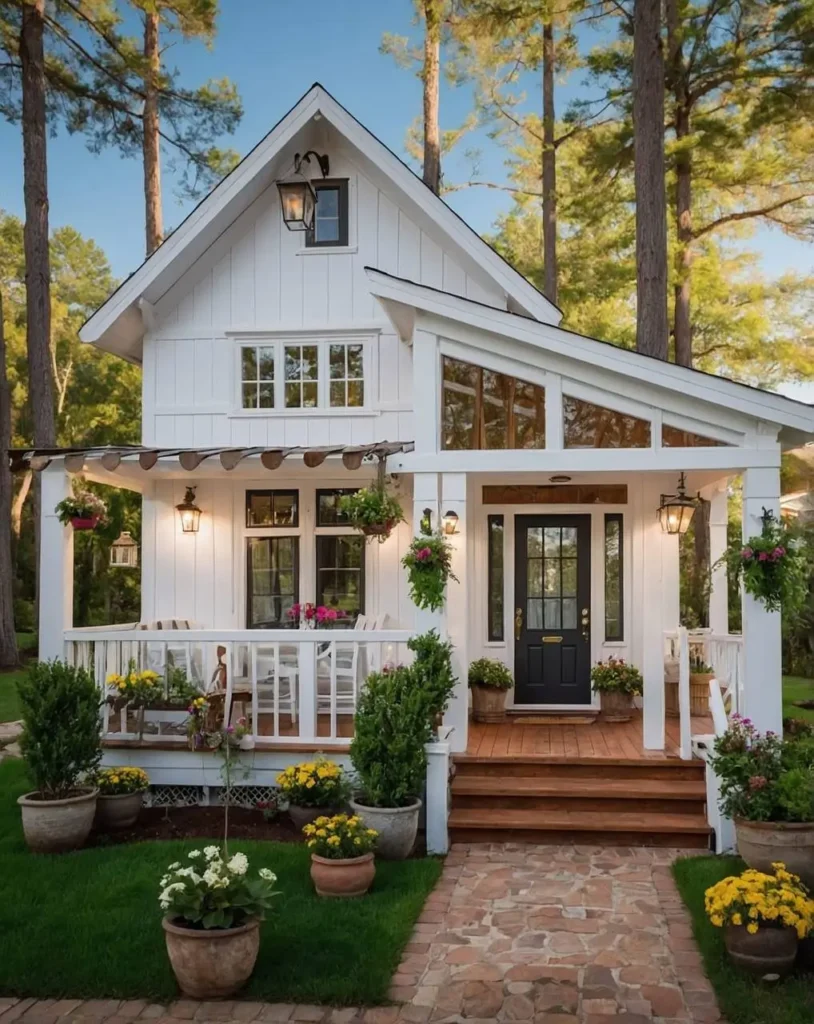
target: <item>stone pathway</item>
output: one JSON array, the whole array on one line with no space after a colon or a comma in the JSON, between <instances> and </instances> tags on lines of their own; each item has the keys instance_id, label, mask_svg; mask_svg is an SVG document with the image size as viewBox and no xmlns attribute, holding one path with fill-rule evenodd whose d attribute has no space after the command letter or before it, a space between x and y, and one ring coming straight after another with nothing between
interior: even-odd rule
<instances>
[{"instance_id":1,"label":"stone pathway","mask_svg":"<svg viewBox=\"0 0 814 1024\"><path fill-rule=\"evenodd\" d=\"M391 997L396 1005L364 1010L236 1001L211 1003L182 1000L165 1007L138 1001L0 1000L0 1024L128 1024L147 1019L163 1024L178 1024L179 1020L261 1022L311 1022L315 1024L420 1024L510 1022L544 1024L713 1024L721 1019L691 934L690 923L668 870L676 850L474 844L455 846L446 860L442 878L428 900L392 985Z\"/></svg>"},{"instance_id":2,"label":"stone pathway","mask_svg":"<svg viewBox=\"0 0 814 1024\"><path fill-rule=\"evenodd\" d=\"M7 758L20 756L20 749L18 740L23 730L23 725L22 721L15 721L13 722L4 722L0 723L0 761Z\"/></svg>"}]
</instances>

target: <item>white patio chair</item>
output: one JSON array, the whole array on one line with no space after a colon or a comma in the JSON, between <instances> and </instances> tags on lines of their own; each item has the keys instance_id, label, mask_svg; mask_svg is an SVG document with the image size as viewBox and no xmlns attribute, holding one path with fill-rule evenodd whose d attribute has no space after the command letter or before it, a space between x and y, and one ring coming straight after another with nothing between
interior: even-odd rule
<instances>
[{"instance_id":1,"label":"white patio chair","mask_svg":"<svg viewBox=\"0 0 814 1024\"><path fill-rule=\"evenodd\" d=\"M332 648L335 653L336 694L336 713L351 714L355 713L358 692L360 645L357 641L345 642L338 640L330 643L317 656L317 711L330 712L331 706L331 656Z\"/></svg>"},{"instance_id":2,"label":"white patio chair","mask_svg":"<svg viewBox=\"0 0 814 1024\"><path fill-rule=\"evenodd\" d=\"M297 722L298 713L297 708L298 653L296 646L279 647L279 679L278 690L279 712L289 712L293 723ZM276 664L274 648L258 646L256 655L257 663L257 680L258 714L273 714L275 709L274 693Z\"/></svg>"}]
</instances>

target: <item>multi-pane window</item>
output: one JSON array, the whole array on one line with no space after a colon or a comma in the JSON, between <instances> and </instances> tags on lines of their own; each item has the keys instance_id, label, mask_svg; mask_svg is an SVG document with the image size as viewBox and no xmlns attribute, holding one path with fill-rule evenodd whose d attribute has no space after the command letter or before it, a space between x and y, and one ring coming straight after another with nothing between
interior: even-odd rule
<instances>
[{"instance_id":1,"label":"multi-pane window","mask_svg":"<svg viewBox=\"0 0 814 1024\"><path fill-rule=\"evenodd\" d=\"M248 539L247 628L280 628L293 625L289 610L298 601L299 585L299 553L297 537L252 537Z\"/></svg>"},{"instance_id":2,"label":"multi-pane window","mask_svg":"<svg viewBox=\"0 0 814 1024\"><path fill-rule=\"evenodd\" d=\"M727 446L725 442L707 437L685 430L663 424L662 429L662 447L708 447Z\"/></svg>"},{"instance_id":3,"label":"multi-pane window","mask_svg":"<svg viewBox=\"0 0 814 1024\"><path fill-rule=\"evenodd\" d=\"M243 346L241 352L241 383L242 407L248 409L275 408L275 351L273 346Z\"/></svg>"},{"instance_id":4,"label":"multi-pane window","mask_svg":"<svg viewBox=\"0 0 814 1024\"><path fill-rule=\"evenodd\" d=\"M649 421L625 414L563 394L564 448L645 448L651 445L651 427Z\"/></svg>"},{"instance_id":5,"label":"multi-pane window","mask_svg":"<svg viewBox=\"0 0 814 1024\"><path fill-rule=\"evenodd\" d=\"M346 489L317 490L317 520L316 525L321 527L332 526L345 526L348 521L347 516L340 510L340 499L344 496L356 493L356 488Z\"/></svg>"},{"instance_id":6,"label":"multi-pane window","mask_svg":"<svg viewBox=\"0 0 814 1024\"><path fill-rule=\"evenodd\" d=\"M488 637L488 641L504 641L504 517L500 515L489 515L487 520L488 530Z\"/></svg>"},{"instance_id":7,"label":"multi-pane window","mask_svg":"<svg viewBox=\"0 0 814 1024\"><path fill-rule=\"evenodd\" d=\"M365 543L363 537L355 534L338 536L318 535L316 539L316 603L342 613L342 625L352 626L356 618L364 609L364 585Z\"/></svg>"},{"instance_id":8,"label":"multi-pane window","mask_svg":"<svg viewBox=\"0 0 814 1024\"><path fill-rule=\"evenodd\" d=\"M284 349L285 377L285 408L313 408L318 405L319 355L318 345L295 345L285 344Z\"/></svg>"},{"instance_id":9,"label":"multi-pane window","mask_svg":"<svg viewBox=\"0 0 814 1024\"><path fill-rule=\"evenodd\" d=\"M621 513L610 513L605 515L604 563L605 567L605 640L610 641L620 641L624 639L623 618L623 542L622 529L623 519Z\"/></svg>"},{"instance_id":10,"label":"multi-pane window","mask_svg":"<svg viewBox=\"0 0 814 1024\"><path fill-rule=\"evenodd\" d=\"M564 526L530 527L527 533L527 606L526 627L532 630L577 629L577 587L578 571L577 528Z\"/></svg>"},{"instance_id":11,"label":"multi-pane window","mask_svg":"<svg viewBox=\"0 0 814 1024\"><path fill-rule=\"evenodd\" d=\"M248 528L269 527L298 527L298 491L266 490L248 490L246 494L246 524Z\"/></svg>"},{"instance_id":12,"label":"multi-pane window","mask_svg":"<svg viewBox=\"0 0 814 1024\"><path fill-rule=\"evenodd\" d=\"M306 247L343 246L348 244L349 227L348 206L348 180L330 180L314 183L317 200L313 228L306 233Z\"/></svg>"},{"instance_id":13,"label":"multi-pane window","mask_svg":"<svg viewBox=\"0 0 814 1024\"><path fill-rule=\"evenodd\" d=\"M545 448L545 390L537 385L445 356L443 363L443 448L448 449L494 449Z\"/></svg>"},{"instance_id":14,"label":"multi-pane window","mask_svg":"<svg viewBox=\"0 0 814 1024\"><path fill-rule=\"evenodd\" d=\"M329 348L329 403L331 407L362 407L364 403L364 369L363 346L359 343L330 343Z\"/></svg>"}]
</instances>

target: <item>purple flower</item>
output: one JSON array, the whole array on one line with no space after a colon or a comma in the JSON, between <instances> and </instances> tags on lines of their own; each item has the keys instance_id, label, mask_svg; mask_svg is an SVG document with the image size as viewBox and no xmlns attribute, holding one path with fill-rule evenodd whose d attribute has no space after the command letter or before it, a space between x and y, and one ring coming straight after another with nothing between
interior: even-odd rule
<instances>
[{"instance_id":1,"label":"purple flower","mask_svg":"<svg viewBox=\"0 0 814 1024\"><path fill-rule=\"evenodd\" d=\"M760 552L758 555L758 561L763 562L767 560L768 556L766 552Z\"/></svg>"},{"instance_id":2,"label":"purple flower","mask_svg":"<svg viewBox=\"0 0 814 1024\"><path fill-rule=\"evenodd\" d=\"M431 548L425 546L416 552L416 559L423 562L427 560L432 556L432 552Z\"/></svg>"},{"instance_id":3,"label":"purple flower","mask_svg":"<svg viewBox=\"0 0 814 1024\"><path fill-rule=\"evenodd\" d=\"M742 548L741 557L745 559L749 559L753 557L754 553L753 549L749 546Z\"/></svg>"}]
</instances>

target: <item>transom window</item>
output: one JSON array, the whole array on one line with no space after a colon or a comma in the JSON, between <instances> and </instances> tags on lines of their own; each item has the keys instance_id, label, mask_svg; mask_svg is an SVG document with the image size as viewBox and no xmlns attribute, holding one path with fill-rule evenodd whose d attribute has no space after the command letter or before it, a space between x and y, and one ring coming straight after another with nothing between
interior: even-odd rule
<instances>
[{"instance_id":1,"label":"transom window","mask_svg":"<svg viewBox=\"0 0 814 1024\"><path fill-rule=\"evenodd\" d=\"M649 421L593 404L571 396L563 395L564 448L645 448L651 445L651 427Z\"/></svg>"},{"instance_id":2,"label":"transom window","mask_svg":"<svg viewBox=\"0 0 814 1024\"><path fill-rule=\"evenodd\" d=\"M296 490L291 491L275 490L251 490L246 492L246 525L250 528L275 527L298 527L298 494Z\"/></svg>"},{"instance_id":3,"label":"transom window","mask_svg":"<svg viewBox=\"0 0 814 1024\"><path fill-rule=\"evenodd\" d=\"M332 407L360 407L364 405L364 373L363 346L359 344L330 344L329 349L329 402Z\"/></svg>"},{"instance_id":4,"label":"transom window","mask_svg":"<svg viewBox=\"0 0 814 1024\"><path fill-rule=\"evenodd\" d=\"M662 447L707 447L728 446L725 442L707 437L685 430L663 424L662 429Z\"/></svg>"},{"instance_id":5,"label":"transom window","mask_svg":"<svg viewBox=\"0 0 814 1024\"><path fill-rule=\"evenodd\" d=\"M537 385L448 357L443 358L443 448L448 449L529 449L545 447L545 390Z\"/></svg>"},{"instance_id":6,"label":"transom window","mask_svg":"<svg viewBox=\"0 0 814 1024\"><path fill-rule=\"evenodd\" d=\"M356 409L364 407L367 399L365 376L366 364L366 343L362 339L336 340L328 338L298 342L286 340L239 345L240 407L246 410L285 410L325 408L336 409Z\"/></svg>"},{"instance_id":7,"label":"transom window","mask_svg":"<svg viewBox=\"0 0 814 1024\"><path fill-rule=\"evenodd\" d=\"M313 228L306 233L306 247L343 246L348 245L348 179L312 182L317 197Z\"/></svg>"},{"instance_id":8,"label":"transom window","mask_svg":"<svg viewBox=\"0 0 814 1024\"><path fill-rule=\"evenodd\" d=\"M344 489L317 490L317 526L322 527L343 526L347 524L347 516L340 510L340 499L344 496L356 493L356 488L348 488Z\"/></svg>"},{"instance_id":9,"label":"transom window","mask_svg":"<svg viewBox=\"0 0 814 1024\"><path fill-rule=\"evenodd\" d=\"M243 408L273 408L275 404L275 348L268 346L243 346L241 353L241 383Z\"/></svg>"}]
</instances>

